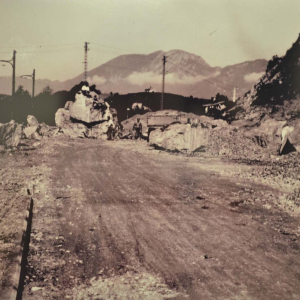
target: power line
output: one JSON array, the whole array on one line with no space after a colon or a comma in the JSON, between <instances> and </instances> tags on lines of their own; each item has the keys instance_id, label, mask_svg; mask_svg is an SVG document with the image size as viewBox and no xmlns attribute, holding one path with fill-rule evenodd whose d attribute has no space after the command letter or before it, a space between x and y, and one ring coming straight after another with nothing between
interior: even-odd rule
<instances>
[{"instance_id":1,"label":"power line","mask_svg":"<svg viewBox=\"0 0 300 300\"><path fill-rule=\"evenodd\" d=\"M58 44L52 45L54 44L50 45L22 45L6 46L1 46L0 49L5 48L13 49L14 48L20 48L37 47L61 47L68 46L79 45L82 43L75 43L71 44Z\"/></svg>"},{"instance_id":2,"label":"power line","mask_svg":"<svg viewBox=\"0 0 300 300\"><path fill-rule=\"evenodd\" d=\"M58 53L62 52L77 51L82 49L82 46L78 46L76 47L68 48L52 50L49 49L40 51L19 51L19 53L28 54L36 54L49 53L53 53L57 52Z\"/></svg>"}]
</instances>

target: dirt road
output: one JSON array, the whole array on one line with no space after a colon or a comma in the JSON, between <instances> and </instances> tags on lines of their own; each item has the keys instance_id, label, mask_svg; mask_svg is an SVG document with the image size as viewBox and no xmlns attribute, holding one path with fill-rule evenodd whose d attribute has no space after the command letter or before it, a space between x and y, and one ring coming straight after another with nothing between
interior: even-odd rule
<instances>
[{"instance_id":1,"label":"dirt road","mask_svg":"<svg viewBox=\"0 0 300 300\"><path fill-rule=\"evenodd\" d=\"M285 213L275 206L264 205L266 199L276 199L282 192L273 188L222 174L225 168L237 168L216 160L172 155L151 149L144 143L125 141L112 142L91 140L68 140L60 139L51 146L42 145L39 155L34 156L35 162L43 161L50 173L36 186L39 190L35 204L32 236L27 279L23 299L159 299L300 299L300 294L299 221ZM32 287L41 287L41 290L32 291Z\"/></svg>"}]
</instances>

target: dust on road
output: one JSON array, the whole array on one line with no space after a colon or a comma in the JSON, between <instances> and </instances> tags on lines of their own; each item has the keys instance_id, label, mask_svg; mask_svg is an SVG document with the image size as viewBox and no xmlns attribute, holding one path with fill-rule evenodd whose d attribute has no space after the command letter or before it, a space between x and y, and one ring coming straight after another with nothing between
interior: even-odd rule
<instances>
[{"instance_id":1,"label":"dust on road","mask_svg":"<svg viewBox=\"0 0 300 300\"><path fill-rule=\"evenodd\" d=\"M28 274L23 299L187 299L300 299L299 221L277 207L276 202L282 195L281 190L244 179L224 175L223 170L235 167L214 159L170 155L153 150L143 143L128 141L111 142L95 140L70 140L61 138L42 146L35 158L35 163L43 159L49 171L38 187L40 191L35 204L32 241L28 266ZM42 287L34 293L32 287Z\"/></svg>"}]
</instances>

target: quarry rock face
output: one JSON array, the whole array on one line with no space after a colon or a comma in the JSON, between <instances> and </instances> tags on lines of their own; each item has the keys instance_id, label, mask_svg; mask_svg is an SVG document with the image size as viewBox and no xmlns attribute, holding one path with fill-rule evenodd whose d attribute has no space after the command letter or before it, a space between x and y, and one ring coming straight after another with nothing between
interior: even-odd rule
<instances>
[{"instance_id":1,"label":"quarry rock face","mask_svg":"<svg viewBox=\"0 0 300 300\"><path fill-rule=\"evenodd\" d=\"M23 128L22 125L15 123L13 120L8 123L4 124L0 124L0 145L4 145L6 148L19 146L18 145L22 137L23 132Z\"/></svg>"},{"instance_id":2,"label":"quarry rock face","mask_svg":"<svg viewBox=\"0 0 300 300\"><path fill-rule=\"evenodd\" d=\"M109 104L100 98L100 95L93 91L91 92L87 86L83 86L81 90L75 96L75 102L69 101L66 103L65 107L58 110L55 115L55 122L57 127L66 135L72 138L80 137L81 138L85 137L96 138L107 138L108 122L109 119L113 121L114 127L117 122L117 111L109 106Z\"/></svg>"}]
</instances>

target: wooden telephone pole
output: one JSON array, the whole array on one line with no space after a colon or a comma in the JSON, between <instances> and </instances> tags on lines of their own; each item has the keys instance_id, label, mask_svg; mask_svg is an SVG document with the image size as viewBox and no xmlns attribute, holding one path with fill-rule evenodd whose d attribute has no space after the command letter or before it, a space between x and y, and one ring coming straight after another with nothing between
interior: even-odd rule
<instances>
[{"instance_id":1,"label":"wooden telephone pole","mask_svg":"<svg viewBox=\"0 0 300 300\"><path fill-rule=\"evenodd\" d=\"M165 83L165 68L166 60L166 56L163 56L163 70L162 85L162 90L161 99L160 106L160 110L163 110L164 95Z\"/></svg>"}]
</instances>

